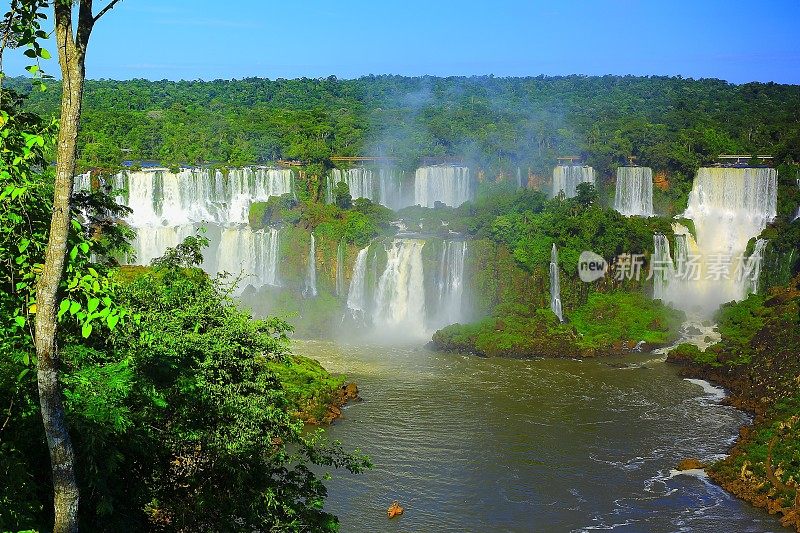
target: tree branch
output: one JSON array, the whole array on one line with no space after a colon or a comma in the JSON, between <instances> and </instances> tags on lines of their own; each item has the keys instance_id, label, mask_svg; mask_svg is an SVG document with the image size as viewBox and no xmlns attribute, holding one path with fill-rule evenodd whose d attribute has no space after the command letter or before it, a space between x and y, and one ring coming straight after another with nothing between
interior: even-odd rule
<instances>
[{"instance_id":1,"label":"tree branch","mask_svg":"<svg viewBox=\"0 0 800 533\"><path fill-rule=\"evenodd\" d=\"M95 22L95 20L92 14L92 0L80 0L79 11L79 16L76 34L76 44L81 53L85 55L85 51Z\"/></svg>"},{"instance_id":2,"label":"tree branch","mask_svg":"<svg viewBox=\"0 0 800 533\"><path fill-rule=\"evenodd\" d=\"M121 0L113 0L107 5L94 17L93 22L97 22L100 18L114 7Z\"/></svg>"}]
</instances>

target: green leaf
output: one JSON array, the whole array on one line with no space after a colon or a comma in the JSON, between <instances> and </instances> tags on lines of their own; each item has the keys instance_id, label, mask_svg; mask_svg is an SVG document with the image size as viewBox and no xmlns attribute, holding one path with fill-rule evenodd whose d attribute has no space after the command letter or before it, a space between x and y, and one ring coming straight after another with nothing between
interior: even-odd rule
<instances>
[{"instance_id":1,"label":"green leaf","mask_svg":"<svg viewBox=\"0 0 800 533\"><path fill-rule=\"evenodd\" d=\"M66 299L68 300L62 300L59 307L58 318L60 319L70 308L70 300Z\"/></svg>"},{"instance_id":2,"label":"green leaf","mask_svg":"<svg viewBox=\"0 0 800 533\"><path fill-rule=\"evenodd\" d=\"M71 315L75 315L80 310L81 306L82 305L78 302L72 302L70 305L69 311Z\"/></svg>"},{"instance_id":3,"label":"green leaf","mask_svg":"<svg viewBox=\"0 0 800 533\"><path fill-rule=\"evenodd\" d=\"M21 328L25 326L25 321L26 323L25 317L21 316L15 316L14 319L17 325Z\"/></svg>"},{"instance_id":4,"label":"green leaf","mask_svg":"<svg viewBox=\"0 0 800 533\"><path fill-rule=\"evenodd\" d=\"M74 261L77 257L78 252L78 248L75 245L70 251L70 259Z\"/></svg>"},{"instance_id":5,"label":"green leaf","mask_svg":"<svg viewBox=\"0 0 800 533\"><path fill-rule=\"evenodd\" d=\"M51 58L51 55L46 49L42 48L39 51L39 56L43 59L47 60Z\"/></svg>"},{"instance_id":6,"label":"green leaf","mask_svg":"<svg viewBox=\"0 0 800 533\"><path fill-rule=\"evenodd\" d=\"M82 330L82 335L84 338L88 338L92 331L92 325L89 323L87 323L83 325Z\"/></svg>"},{"instance_id":7,"label":"green leaf","mask_svg":"<svg viewBox=\"0 0 800 533\"><path fill-rule=\"evenodd\" d=\"M28 247L30 244L30 240L26 239L22 239L18 245L19 252L21 253L25 251Z\"/></svg>"},{"instance_id":8,"label":"green leaf","mask_svg":"<svg viewBox=\"0 0 800 533\"><path fill-rule=\"evenodd\" d=\"M115 314L112 314L107 317L107 322L109 329L113 331L117 324L119 320L119 316Z\"/></svg>"},{"instance_id":9,"label":"green leaf","mask_svg":"<svg viewBox=\"0 0 800 533\"><path fill-rule=\"evenodd\" d=\"M98 307L100 302L99 298L92 298L88 300L87 309L89 313L93 313Z\"/></svg>"},{"instance_id":10,"label":"green leaf","mask_svg":"<svg viewBox=\"0 0 800 533\"><path fill-rule=\"evenodd\" d=\"M89 244L86 242L81 242L80 245L79 244L81 250L84 254L89 252ZM90 273L92 270L94 269L90 269Z\"/></svg>"}]
</instances>

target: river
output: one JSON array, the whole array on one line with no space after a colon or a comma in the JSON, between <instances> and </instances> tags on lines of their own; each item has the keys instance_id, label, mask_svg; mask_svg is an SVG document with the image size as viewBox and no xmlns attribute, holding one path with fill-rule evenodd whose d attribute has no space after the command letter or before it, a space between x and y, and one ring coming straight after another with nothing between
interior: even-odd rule
<instances>
[{"instance_id":1,"label":"river","mask_svg":"<svg viewBox=\"0 0 800 533\"><path fill-rule=\"evenodd\" d=\"M706 461L724 454L748 416L719 402L722 392L704 383L680 379L674 367L647 356L582 361L489 359L431 351L418 346L343 345L319 341L294 341L295 352L315 358L331 371L345 374L358 384L364 401L347 405L342 418L328 430L329 437L368 454L376 466L362 475L333 472L326 509L340 517L343 533L374 532L613 531L783 531L777 520L728 495L699 474L678 474L672 469L681 459L694 456ZM386 507L396 499L407 509L401 518L387 520Z\"/></svg>"}]
</instances>

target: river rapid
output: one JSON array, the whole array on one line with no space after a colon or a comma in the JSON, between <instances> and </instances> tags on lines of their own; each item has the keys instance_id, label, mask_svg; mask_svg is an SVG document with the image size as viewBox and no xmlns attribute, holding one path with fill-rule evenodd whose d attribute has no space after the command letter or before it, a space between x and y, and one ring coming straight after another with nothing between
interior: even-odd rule
<instances>
[{"instance_id":1,"label":"river rapid","mask_svg":"<svg viewBox=\"0 0 800 533\"><path fill-rule=\"evenodd\" d=\"M724 454L748 416L720 403L722 392L704 382L681 379L674 368L651 355L582 361L490 359L431 351L419 346L346 345L319 341L293 341L294 352L315 358L332 372L344 373L359 386L363 401L347 405L340 420L328 429L329 437L368 454L376 466L362 475L333 472L326 509L340 517L343 532L412 532L649 531L783 531L777 520L732 497L708 481L701 472L678 473L672 469L681 459L694 456L706 462ZM387 520L386 507L396 499L407 509L401 518Z\"/></svg>"}]
</instances>

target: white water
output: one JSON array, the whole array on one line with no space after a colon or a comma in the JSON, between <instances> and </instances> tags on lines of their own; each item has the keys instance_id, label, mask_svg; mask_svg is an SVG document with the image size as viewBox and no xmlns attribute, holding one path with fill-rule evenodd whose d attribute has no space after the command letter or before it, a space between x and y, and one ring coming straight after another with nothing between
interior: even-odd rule
<instances>
[{"instance_id":1,"label":"white water","mask_svg":"<svg viewBox=\"0 0 800 533\"><path fill-rule=\"evenodd\" d=\"M373 317L373 322L383 335L394 333L402 336L407 339L424 338L427 333L425 321L426 312L425 301L423 265L421 252L425 243L421 240L409 239L397 239L392 242L387 251L387 265L377 284Z\"/></svg>"},{"instance_id":2,"label":"white water","mask_svg":"<svg viewBox=\"0 0 800 533\"><path fill-rule=\"evenodd\" d=\"M160 168L137 171L123 171L113 178L113 187L124 191L118 198L119 202L131 208L133 212L125 220L137 233L132 243L136 264L147 264L153 259L162 255L167 248L180 244L185 237L195 234L202 225L209 228L210 247L205 254L204 269L213 274L224 271L243 276L242 286L280 285L277 273L278 232L275 228L256 231L247 226L250 204L292 192L292 171L288 170L255 167L229 170L226 177L222 172L205 169L183 169L176 173ZM86 180L82 177L75 186L83 187Z\"/></svg>"},{"instance_id":3,"label":"white water","mask_svg":"<svg viewBox=\"0 0 800 533\"><path fill-rule=\"evenodd\" d=\"M798 205L797 211L795 216L793 219L793 221L799 219L800 219L800 205ZM797 186L800 190L800 178L797 178L796 181Z\"/></svg>"},{"instance_id":4,"label":"white water","mask_svg":"<svg viewBox=\"0 0 800 533\"><path fill-rule=\"evenodd\" d=\"M266 201L271 197L292 192L292 170L259 168L230 169L226 178L221 171L212 172L207 169L183 169L176 173L161 169L119 173L117 180L122 188L127 189L127 197L124 203L134 211L126 220L132 227L167 225L171 226L202 222L226 225L247 223L250 205L254 202Z\"/></svg>"},{"instance_id":5,"label":"white water","mask_svg":"<svg viewBox=\"0 0 800 533\"><path fill-rule=\"evenodd\" d=\"M374 170L365 168L354 168L346 170L332 169L327 181L326 200L329 204L334 202L334 191L336 184L343 182L347 184L352 199L365 198L393 209L397 209L405 206L402 200L400 180L402 174L390 168L381 167L377 171L377 175Z\"/></svg>"},{"instance_id":6,"label":"white water","mask_svg":"<svg viewBox=\"0 0 800 533\"><path fill-rule=\"evenodd\" d=\"M335 294L340 297L345 295L345 260L346 244L344 238L342 238L338 245L337 252L335 282Z\"/></svg>"},{"instance_id":7,"label":"white water","mask_svg":"<svg viewBox=\"0 0 800 533\"><path fill-rule=\"evenodd\" d=\"M617 174L614 209L626 216L641 216L648 217L653 215L653 206L652 202L653 190L652 170L648 167L618 167Z\"/></svg>"},{"instance_id":8,"label":"white water","mask_svg":"<svg viewBox=\"0 0 800 533\"><path fill-rule=\"evenodd\" d=\"M443 166L420 167L415 173L414 204L426 207L434 207L435 202L441 202L449 206L456 207L473 198L473 189L469 169L465 167Z\"/></svg>"},{"instance_id":9,"label":"white water","mask_svg":"<svg viewBox=\"0 0 800 533\"><path fill-rule=\"evenodd\" d=\"M369 247L365 247L358 252L354 266L349 288L347 299L347 308L350 314L354 319L363 321L367 310L366 277L367 255Z\"/></svg>"},{"instance_id":10,"label":"white water","mask_svg":"<svg viewBox=\"0 0 800 533\"><path fill-rule=\"evenodd\" d=\"M310 247L307 265L306 276L303 293L307 297L317 297L316 266L316 243L313 231L310 235Z\"/></svg>"},{"instance_id":11,"label":"white water","mask_svg":"<svg viewBox=\"0 0 800 533\"><path fill-rule=\"evenodd\" d=\"M215 272L228 272L235 275L243 275L239 290L249 285L256 287L280 285L278 273L279 241L279 233L277 229L271 228L256 231L248 227L229 227L223 229L219 245L217 249L216 262L212 269ZM206 265L207 269L212 265Z\"/></svg>"},{"instance_id":12,"label":"white water","mask_svg":"<svg viewBox=\"0 0 800 533\"><path fill-rule=\"evenodd\" d=\"M550 276L551 309L558 318L560 322L563 322L563 314L562 305L560 297L560 286L558 260L558 254L555 242L551 249Z\"/></svg>"},{"instance_id":13,"label":"white water","mask_svg":"<svg viewBox=\"0 0 800 533\"><path fill-rule=\"evenodd\" d=\"M441 327L460 322L466 319L463 299L464 293L464 267L467 250L467 241L444 241L437 280L438 300L436 327Z\"/></svg>"},{"instance_id":14,"label":"white water","mask_svg":"<svg viewBox=\"0 0 800 533\"><path fill-rule=\"evenodd\" d=\"M575 166L559 165L554 168L553 173L553 178L552 197L556 197L562 190L566 197L569 198L576 196L576 187L581 183L590 183L595 184L595 172L593 168L589 166Z\"/></svg>"},{"instance_id":15,"label":"white water","mask_svg":"<svg viewBox=\"0 0 800 533\"><path fill-rule=\"evenodd\" d=\"M700 168L696 177L684 217L693 219L697 239L692 238L687 229L679 224L674 224L677 247L676 268L666 270L656 281L654 295L693 315L710 317L722 303L744 298L757 289L761 258L766 241L758 241L750 257L744 256L748 242L759 234L776 215L777 195L777 172L772 168ZM671 260L667 240L656 235L656 255L659 260Z\"/></svg>"}]
</instances>

